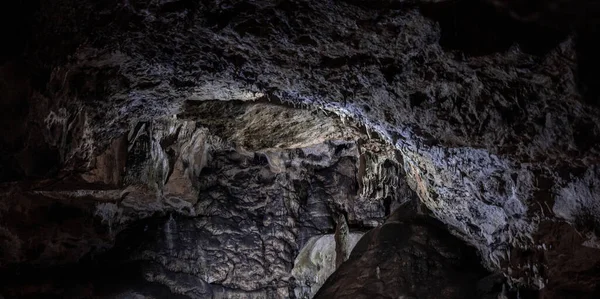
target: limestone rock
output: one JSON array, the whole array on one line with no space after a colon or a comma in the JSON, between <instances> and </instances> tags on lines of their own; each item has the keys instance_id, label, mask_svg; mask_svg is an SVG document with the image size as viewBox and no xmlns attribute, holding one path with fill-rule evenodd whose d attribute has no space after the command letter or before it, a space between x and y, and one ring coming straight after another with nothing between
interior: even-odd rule
<instances>
[{"instance_id":1,"label":"limestone rock","mask_svg":"<svg viewBox=\"0 0 600 299\"><path fill-rule=\"evenodd\" d=\"M340 251L351 252L358 241L362 237L363 233L349 233L346 244L341 244L336 241L333 235L314 236L307 242L299 253L295 260L292 274L296 282L296 287L294 291L295 298L312 298L314 296L325 281L338 267L337 262L338 257L337 250L342 247Z\"/></svg>"},{"instance_id":2,"label":"limestone rock","mask_svg":"<svg viewBox=\"0 0 600 299\"><path fill-rule=\"evenodd\" d=\"M210 278L228 282L213 293L274 297L292 294L283 277L290 271L295 254L311 236L332 233L334 216L346 215L350 229L376 227L389 212L416 193L425 207L457 237L476 248L487 270L505 274L511 287L539 290L546 298L563 298L569 293L596 298L599 268L597 191L600 131L597 41L600 9L595 1L475 1L405 1L227 0L193 1L52 0L48 1L5 1L8 24L1 26L5 37L0 55L0 218L0 263L7 274L15 267L66 265L113 248L121 233L146 221L166 221L170 215L185 228L206 221L206 232L216 244L222 231L249 235L257 244L266 237L257 224L277 231L273 248L284 250L284 258L270 253L275 278L260 275L235 285L244 276L229 268L227 261L243 254L235 250L214 253L213 262L227 267ZM161 294L187 289L187 281L180 289L167 274L156 274L152 289ZM169 241L152 238L146 256L162 256ZM163 269L177 258L158 261Z\"/></svg>"}]
</instances>

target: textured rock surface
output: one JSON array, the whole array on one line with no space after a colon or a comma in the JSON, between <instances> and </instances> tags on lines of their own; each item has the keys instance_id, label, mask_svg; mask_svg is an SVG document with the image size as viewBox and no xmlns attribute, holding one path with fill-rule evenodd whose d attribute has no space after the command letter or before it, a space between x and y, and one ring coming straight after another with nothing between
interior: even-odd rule
<instances>
[{"instance_id":1,"label":"textured rock surface","mask_svg":"<svg viewBox=\"0 0 600 299\"><path fill-rule=\"evenodd\" d=\"M114 295L121 291L126 298L131 292L147 296L183 296L194 298L287 298L303 294L302 287L317 288L336 267L334 232L340 215L349 222L345 224L344 252L348 252L358 233L348 233L348 227L361 230L381 224L392 207L415 197L404 181L401 163L390 147L377 141L365 141L361 139L329 140L328 137L341 137L337 119L326 118L322 113L288 110L284 117L274 118L270 112L282 110L279 106L249 105L245 111L256 115L255 121L290 122L290 116L302 119L297 125L310 129L318 124L321 131L299 130L297 135L280 136L273 130L275 147L245 149L214 135L195 121L168 119L134 124L126 136L120 138L92 161L91 170L67 181L37 186L10 185L3 197L2 262L6 276L19 267L48 268L52 272L77 261L95 264L104 261L138 278L125 287L102 290L103 279L93 277L77 286L86 292L97 296L99 291ZM6 278L9 282L0 291L10 298L38 294L78 297L57 287L63 283L47 277L36 283L34 274L26 271L21 276ZM313 261L299 274L311 278L300 283L292 272L296 257L310 239L325 234L330 237L320 241L324 247L333 246L332 260ZM392 179L397 183L381 190L374 187ZM320 271L316 268L326 269L323 278L312 281L312 275ZM277 146L291 142L300 148L282 148ZM377 155L377 159L360 159L365 155ZM353 131L348 136L360 138L360 132ZM371 175L361 177L359 168ZM149 282L158 289L146 290ZM76 190L70 190L78 180L80 185ZM304 132L311 132L311 138L305 137ZM33 279L26 289L22 285Z\"/></svg>"},{"instance_id":2,"label":"textured rock surface","mask_svg":"<svg viewBox=\"0 0 600 299\"><path fill-rule=\"evenodd\" d=\"M339 252L351 252L352 250L363 234L361 233L350 233L347 238L347 243L336 242L334 235L325 235L312 237L300 252L296 258L292 274L297 282L297 286L294 290L294 295L298 298L312 298L320 288L328 277L335 271L338 266L337 262L340 257ZM344 262L348 257L343 255L340 262Z\"/></svg>"},{"instance_id":3,"label":"textured rock surface","mask_svg":"<svg viewBox=\"0 0 600 299\"><path fill-rule=\"evenodd\" d=\"M400 221L391 221L368 232L357 244L350 257L325 283L314 298L481 298L483 294L478 294L475 285L486 273L476 259L472 247L470 250L448 233L423 219L404 219Z\"/></svg>"},{"instance_id":4,"label":"textured rock surface","mask_svg":"<svg viewBox=\"0 0 600 299\"><path fill-rule=\"evenodd\" d=\"M0 178L3 183L1 244L3 261L37 263L76 261L92 248L109 248L119 230L144 218L171 213L188 217L211 217L202 200L204 185L224 187L201 175L203 171L218 177L207 165L206 146L217 144L212 134L235 143L234 151L243 158L230 158L224 149L215 161L245 160L247 154L267 160L263 168L276 177L287 176L282 184L288 188L298 173L292 162L307 162L294 151L267 150L277 148L335 146L324 140L356 140L350 131L331 129L346 124L397 148L410 185L433 215L448 226L455 235L477 247L487 268L504 272L515 286L543 289L542 296L564 298L569 294L594 296L599 281L597 229L600 218L598 211L599 116L597 78L597 4L593 1L524 1L532 5L500 0L491 1L522 19L535 19L537 23L516 21L479 1L249 1L85 1L55 0L24 4L1 10L21 17L19 23L3 26L16 35L2 52L0 71L0 92L2 96ZM349 225L375 226L396 201L387 198L399 181L392 166L380 170L375 181L367 166L387 165L380 154L357 142L351 161L342 159L336 167L356 166L355 189L342 189L344 176L332 181L317 179L323 184L348 193L328 193L327 206L334 212L346 211ZM321 118L303 126L317 108L340 117L341 125ZM333 224L316 212L310 220L333 231ZM382 200L374 204L366 200L346 201L349 193ZM290 124L269 120L287 115L296 115ZM258 198L240 198L250 208L261 202ZM229 213L253 214L245 206ZM309 160L311 167L325 167L321 162ZM174 115L184 123L168 124ZM210 204L225 206L217 197ZM231 176L241 168L231 166ZM292 190L301 194L307 187ZM196 128L198 122L209 131Z\"/></svg>"}]
</instances>

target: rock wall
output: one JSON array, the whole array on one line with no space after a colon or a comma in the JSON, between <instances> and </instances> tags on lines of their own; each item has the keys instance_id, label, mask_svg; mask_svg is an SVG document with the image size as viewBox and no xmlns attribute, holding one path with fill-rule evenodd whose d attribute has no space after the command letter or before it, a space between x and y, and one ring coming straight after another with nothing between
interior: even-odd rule
<instances>
[{"instance_id":1,"label":"rock wall","mask_svg":"<svg viewBox=\"0 0 600 299\"><path fill-rule=\"evenodd\" d=\"M348 253L362 231L382 223L390 211L390 207L411 199L407 183L398 184L384 192L364 191L360 184L376 186L389 179L403 183L401 163L390 147L375 140L327 140L328 135L316 139L308 138L306 147L246 149L212 134L210 130L191 120L165 119L133 124L128 134L113 141L111 146L91 161L90 171L55 182L28 186L21 183L7 184L8 190L3 196L2 266L7 283L0 289L0 293L9 298L56 295L60 297L99 296L180 296L187 298L302 298L314 292L336 268L336 241L333 236L339 216L349 221L344 228L350 239L342 238ZM137 279L123 286L102 288L112 279L90 277L74 282L80 292L70 293L59 287L71 280L74 273L64 274L64 278L53 277L68 267L100 268L99 272L108 271L106 267L116 268ZM308 251L317 237L323 247L332 248L331 259L317 260L301 265L296 261L301 251ZM310 127L312 120L324 125L339 122L318 113L308 113L302 124ZM265 113L282 108L249 105L247 111ZM378 154L378 160L366 162L359 157ZM368 177L359 177L360 167L372 174ZM37 277L39 269L55 275ZM24 267L23 273L12 277L14 271ZM323 278L312 280L313 275L321 272ZM276 137L281 145L287 138ZM290 136L296 141L303 136ZM305 286L313 291L304 292Z\"/></svg>"},{"instance_id":2,"label":"rock wall","mask_svg":"<svg viewBox=\"0 0 600 299\"><path fill-rule=\"evenodd\" d=\"M491 289L477 288L478 281L484 278L486 273L475 257L473 249L465 246L447 232L440 230L431 220L415 218L413 213L413 217L394 217L383 225L372 230L365 234L356 245L350 257L325 283L314 298L486 298L500 298Z\"/></svg>"},{"instance_id":3,"label":"rock wall","mask_svg":"<svg viewBox=\"0 0 600 299\"><path fill-rule=\"evenodd\" d=\"M270 171L277 174L288 161L299 161L295 154L265 149L325 146L327 140L348 140L350 132L334 129L331 120L320 119L305 126L310 113L318 111L339 117L338 124L393 146L399 153L408 181L426 207L457 236L476 247L487 269L504 273L515 287L542 289L545 297L565 298L569 293L594 294L598 285L597 200L600 119L598 110L596 36L598 6L592 1L525 1L536 5L523 6L513 1L491 1L519 18L498 11L490 4L477 1L337 1L284 0L168 1L90 1L55 0L16 4L1 11L20 15L21 23L2 26L13 29L1 58L0 91L2 97L0 179L3 183L2 255L5 260L32 263L55 260L76 261L92 247L111 248L111 237L125 225L152 215L172 213L193 216L205 209L198 198L203 185L192 179L206 169L204 133L193 128L193 123L170 125L161 120L174 118L200 123L222 139L237 143L240 155L265 155ZM348 202L345 193L333 194L328 206L334 211L347 211L350 225L374 226L395 204L385 198L395 190L395 169L387 167L375 176L367 168L381 162L378 154L355 155L357 161L338 163L357 166L356 188L344 191L383 199L384 203ZM298 110L288 123L268 119L285 116L288 109ZM333 181L319 180L326 186L343 186L344 175ZM45 247L18 240L37 235ZM217 121L201 111L211 111L226 121ZM355 151L362 153L367 146L358 142ZM280 106L267 109L247 103ZM386 184L368 183L375 178ZM80 220L90 225L77 228ZM306 185L292 192L305 192Z\"/></svg>"},{"instance_id":4,"label":"rock wall","mask_svg":"<svg viewBox=\"0 0 600 299\"><path fill-rule=\"evenodd\" d=\"M351 252L355 245L363 235L363 233L349 233L346 243L336 242L335 236L330 234L312 237L301 250L295 260L292 274L297 283L293 293L296 298L313 298L322 285L338 267L337 261L340 258L338 252ZM343 262L349 257L343 256L340 262Z\"/></svg>"}]
</instances>

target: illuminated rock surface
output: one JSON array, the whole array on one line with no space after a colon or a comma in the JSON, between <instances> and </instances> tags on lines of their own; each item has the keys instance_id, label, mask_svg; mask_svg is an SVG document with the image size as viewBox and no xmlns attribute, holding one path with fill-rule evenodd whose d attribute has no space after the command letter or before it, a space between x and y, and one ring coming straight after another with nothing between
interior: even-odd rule
<instances>
[{"instance_id":1,"label":"illuminated rock surface","mask_svg":"<svg viewBox=\"0 0 600 299\"><path fill-rule=\"evenodd\" d=\"M600 146L597 32L600 8L594 1L484 1L376 1L242 0L206 1L166 0L90 1L53 0L6 4L3 26L4 45L0 59L0 270L3 282L0 292L5 298L46 298L53 294L59 298L120 297L125 298L289 298L301 287L292 274L296 258L310 239L340 236L341 219L347 219L348 234L363 233L381 224L401 203L419 200L422 217L436 218L456 239L442 238L473 247L487 274L474 268L469 281L493 285L486 294L494 297L498 285L505 287L505 295L532 298L597 298L600 294L600 242L597 235L600 221ZM394 224L402 237L415 235L415 224ZM413 248L403 242L398 248ZM360 263L375 265L374 259Z\"/></svg>"}]
</instances>

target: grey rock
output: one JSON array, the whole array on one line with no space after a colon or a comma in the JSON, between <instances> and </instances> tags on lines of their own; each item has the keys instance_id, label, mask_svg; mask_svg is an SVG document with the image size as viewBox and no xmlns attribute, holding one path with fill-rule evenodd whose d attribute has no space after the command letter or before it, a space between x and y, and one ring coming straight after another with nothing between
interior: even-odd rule
<instances>
[{"instance_id":1,"label":"grey rock","mask_svg":"<svg viewBox=\"0 0 600 299\"><path fill-rule=\"evenodd\" d=\"M406 221L387 223L365 234L355 247L350 257L325 283L314 298L476 298L476 291L473 286L485 273L477 261L472 258L473 250L460 245L459 241L446 232L440 231L433 225L421 220L404 220Z\"/></svg>"},{"instance_id":2,"label":"grey rock","mask_svg":"<svg viewBox=\"0 0 600 299\"><path fill-rule=\"evenodd\" d=\"M518 17L538 23L518 22L477 1L251 1L89 1L55 0L36 3L19 22L31 33L5 43L17 52L0 60L0 92L2 96L0 177L1 195L0 264L52 265L73 263L93 252L112 249L115 237L137 222L173 214L178 226L193 227L177 217L201 218L216 243L221 232L264 237L256 223L273 230L274 239L291 240L297 228L297 245L274 241L271 251L282 250L284 257L270 253L271 273L287 273L296 250L315 234L332 233L334 216L346 211L349 226L373 227L410 195L403 176L428 210L456 236L476 247L487 269L504 273L512 286L541 289L545 296L562 298L574 288L592 297L597 279L597 192L600 122L597 81L597 5L592 1L523 2L491 0ZM214 260L228 269L212 274L219 281L231 270L227 261L241 253L223 250ZM248 290L266 284L260 279L250 279L242 286ZM148 257L166 250L156 244L148 248ZM269 289L273 297L284 293L277 284ZM293 229L282 219L291 215L298 227ZM366 146L358 135L377 140ZM312 117L321 112L333 117ZM531 15L530 6L540 11Z\"/></svg>"},{"instance_id":3,"label":"grey rock","mask_svg":"<svg viewBox=\"0 0 600 299\"><path fill-rule=\"evenodd\" d=\"M328 277L339 267L338 260L338 251L350 253L364 233L351 233L346 237L346 242L341 244L335 240L334 236L329 234L327 235L315 236L310 239L298 254L295 260L292 274L296 282L296 286L294 289L294 295L298 298L312 298L317 292ZM341 262L345 261L348 257L342 257Z\"/></svg>"}]
</instances>

